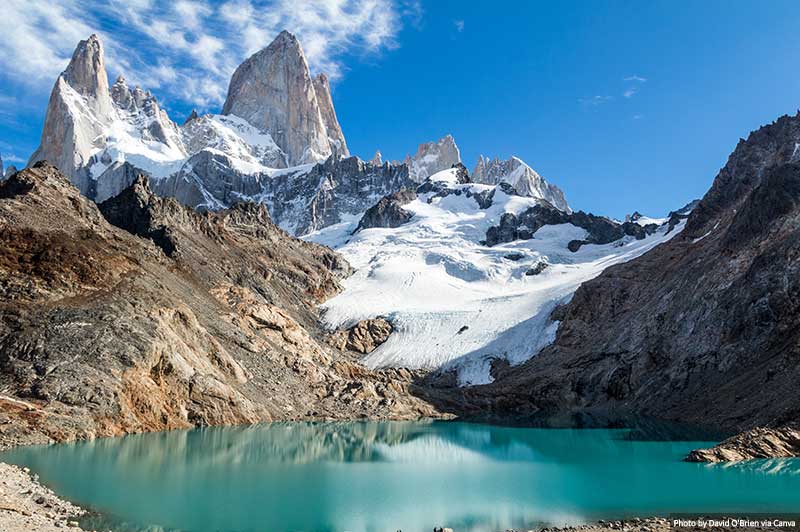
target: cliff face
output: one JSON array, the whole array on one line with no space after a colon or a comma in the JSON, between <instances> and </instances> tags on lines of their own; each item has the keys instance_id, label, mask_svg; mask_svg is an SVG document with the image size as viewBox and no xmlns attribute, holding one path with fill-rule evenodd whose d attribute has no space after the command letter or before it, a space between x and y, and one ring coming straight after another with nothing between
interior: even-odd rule
<instances>
[{"instance_id":1,"label":"cliff face","mask_svg":"<svg viewBox=\"0 0 800 532\"><path fill-rule=\"evenodd\" d=\"M407 392L412 375L401 371L371 372L346 355L328 348L317 325L316 304L339 291L339 280L350 271L348 264L327 248L296 240L272 224L264 207L247 204L210 214L200 214L171 200L155 196L142 177L117 197L98 206L84 197L52 165L40 164L19 173L0 184L0 380L3 425L0 438L22 438L28 441L63 440L212 424L226 424L311 417L413 417L435 413Z\"/></svg>"},{"instance_id":2,"label":"cliff face","mask_svg":"<svg viewBox=\"0 0 800 532\"><path fill-rule=\"evenodd\" d=\"M340 155L348 155L343 136L334 112L326 77L312 80L303 51L296 37L284 30L268 47L256 53L239 66L233 74L222 113L226 115L236 115L262 131L268 132L288 157L290 166L323 160L332 154L335 148Z\"/></svg>"},{"instance_id":3,"label":"cliff face","mask_svg":"<svg viewBox=\"0 0 800 532\"><path fill-rule=\"evenodd\" d=\"M736 429L782 422L800 417L800 400L794 390L800 374L800 246L800 168L795 147L800 140L800 116L785 117L752 133L746 141L741 141L699 205L693 210L682 233L635 260L608 268L602 275L582 285L566 308L559 309L557 319L561 320L555 342L523 366L498 370L494 383L464 393L470 409L519 414L587 412L647 415Z\"/></svg>"},{"instance_id":4,"label":"cliff face","mask_svg":"<svg viewBox=\"0 0 800 532\"><path fill-rule=\"evenodd\" d=\"M112 105L105 68L102 43L95 34L79 43L67 68L56 80L48 104L39 148L31 157L31 163L46 159L66 173L82 191L88 191L90 186L88 168L92 155L98 148L98 138L109 124Z\"/></svg>"},{"instance_id":5,"label":"cliff face","mask_svg":"<svg viewBox=\"0 0 800 532\"><path fill-rule=\"evenodd\" d=\"M317 98L321 116L323 120L330 145L333 153L342 157L347 157L349 153L343 132L339 124L332 100L328 78L324 73L319 73L313 80L314 91Z\"/></svg>"}]
</instances>

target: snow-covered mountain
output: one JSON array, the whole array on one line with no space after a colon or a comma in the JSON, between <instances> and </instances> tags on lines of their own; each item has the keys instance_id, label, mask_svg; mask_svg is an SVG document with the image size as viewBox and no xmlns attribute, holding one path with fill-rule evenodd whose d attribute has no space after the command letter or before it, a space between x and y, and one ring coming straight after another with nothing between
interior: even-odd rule
<instances>
[{"instance_id":1,"label":"snow-covered mountain","mask_svg":"<svg viewBox=\"0 0 800 532\"><path fill-rule=\"evenodd\" d=\"M520 195L546 200L558 209L568 212L572 211L565 198L562 190L558 187L545 181L539 174L519 158L515 157L502 161L497 158L491 159L480 155L473 171L473 180L477 183L490 184L509 183Z\"/></svg>"},{"instance_id":2,"label":"snow-covered mountain","mask_svg":"<svg viewBox=\"0 0 800 532\"><path fill-rule=\"evenodd\" d=\"M328 245L341 252L357 272L344 282L345 291L324 304L326 324L332 328L348 327L361 320L383 315L394 325L393 335L363 360L369 367L402 367L455 370L461 385L491 382L491 364L502 359L516 366L553 341L559 323L550 317L556 306L569 300L579 284L600 274L608 266L632 259L680 232L683 222L662 225L649 232L632 229L628 236L618 222L582 213L571 215L555 209L547 200L520 195L507 184L488 185L470 182L463 167L438 172L417 188L418 197L400 207L411 215L405 223L393 228L375 227L356 231L358 220L343 222L307 236L309 240ZM525 238L518 232L508 241L487 245L487 235L509 217L522 218L526 215L539 217L536 230ZM575 252L569 250L573 241L582 243ZM549 223L563 219L570 223ZM591 244L593 239L607 243Z\"/></svg>"},{"instance_id":3,"label":"snow-covered mountain","mask_svg":"<svg viewBox=\"0 0 800 532\"><path fill-rule=\"evenodd\" d=\"M181 125L174 123L149 91L128 85L122 76L109 87L101 41L95 35L79 44L67 68L56 81L49 101L41 143L30 162L47 159L70 177L85 195L99 202L119 194L142 173L147 174L153 191L199 209L217 210L244 200L266 204L274 222L293 234L337 248L358 269L341 294L325 304L325 322L332 328L349 327L359 320L386 316L396 331L364 360L371 367L454 368L462 385L490 382L492 364L498 359L518 365L553 340L557 325L550 313L584 281L597 275L607 266L633 258L676 234L679 215L667 221L639 218L622 223L570 209L562 191L515 156L505 161L480 157L471 178L461 162L461 154L452 135L422 145L402 162L385 162L379 152L368 162L349 155L324 73L312 78L300 42L284 31L272 43L243 62L234 73L221 114L192 115Z\"/></svg>"},{"instance_id":4,"label":"snow-covered mountain","mask_svg":"<svg viewBox=\"0 0 800 532\"><path fill-rule=\"evenodd\" d=\"M100 203L124 190L141 173L148 174L154 191L200 209L220 209L242 200L266 203L276 223L298 236L358 216L383 196L423 181L427 177L461 162L459 149L451 135L420 145L415 155L402 162L385 163L378 153L369 163L350 155L334 108L326 75L311 76L300 42L285 30L268 46L247 59L233 73L222 114L191 115L181 126L172 121L150 92L136 86L130 87L122 76L109 88L102 43L96 34L79 43L67 68L57 79L49 101L41 141L30 162L45 159L56 165L89 197ZM528 168L527 174L539 179L526 181L513 175L521 193L550 200L554 205L568 209L564 200L547 191L557 190Z\"/></svg>"}]
</instances>

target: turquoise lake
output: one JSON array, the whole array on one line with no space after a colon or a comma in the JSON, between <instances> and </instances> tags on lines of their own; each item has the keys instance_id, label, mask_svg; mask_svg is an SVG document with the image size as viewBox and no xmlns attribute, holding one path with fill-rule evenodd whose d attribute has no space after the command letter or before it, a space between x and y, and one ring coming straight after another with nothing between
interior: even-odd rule
<instances>
[{"instance_id":1,"label":"turquoise lake","mask_svg":"<svg viewBox=\"0 0 800 532\"><path fill-rule=\"evenodd\" d=\"M353 422L349 423L281 423L139 435L81 443L16 449L0 455L0 460L27 466L59 494L98 513L83 522L90 527L114 526L116 530L177 530L187 532L217 532L430 531L435 526L449 526L458 531L494 531L545 524L565 525L597 519L688 512L784 512L800 510L800 460L767 460L729 466L685 463L680 460L691 449L711 444L706 441L674 441L625 429L548 429L507 427L458 422Z\"/></svg>"}]
</instances>

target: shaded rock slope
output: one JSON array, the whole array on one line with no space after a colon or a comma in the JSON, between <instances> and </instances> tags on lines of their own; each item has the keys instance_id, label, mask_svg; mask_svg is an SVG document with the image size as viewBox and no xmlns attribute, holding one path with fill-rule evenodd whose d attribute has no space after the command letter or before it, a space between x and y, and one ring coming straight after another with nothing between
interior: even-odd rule
<instances>
[{"instance_id":1,"label":"shaded rock slope","mask_svg":"<svg viewBox=\"0 0 800 532\"><path fill-rule=\"evenodd\" d=\"M407 418L434 414L432 409L409 393L411 374L399 370L369 371L346 355L327 348L317 324L316 305L340 290L339 282L351 269L337 254L324 247L294 239L271 223L265 207L242 203L227 210L200 214L171 200L154 195L143 178L98 208L50 164L40 163L0 183L0 439L27 442L97 437L192 426L309 418Z\"/></svg>"},{"instance_id":2,"label":"shaded rock slope","mask_svg":"<svg viewBox=\"0 0 800 532\"><path fill-rule=\"evenodd\" d=\"M443 394L437 399L463 411L518 415L588 413L644 415L742 430L759 425L777 425L800 417L800 398L795 389L800 376L800 240L800 168L796 151L800 141L800 115L784 117L741 140L703 199L690 214L683 232L635 260L608 268L600 276L583 284L566 307L557 309L560 322L555 342L522 366L498 371L492 384L454 392L457 398Z\"/></svg>"}]
</instances>

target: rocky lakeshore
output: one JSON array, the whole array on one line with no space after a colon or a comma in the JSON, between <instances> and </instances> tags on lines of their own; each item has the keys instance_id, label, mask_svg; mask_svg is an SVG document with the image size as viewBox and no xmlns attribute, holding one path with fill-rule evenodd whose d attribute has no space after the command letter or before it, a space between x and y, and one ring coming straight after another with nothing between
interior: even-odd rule
<instances>
[{"instance_id":1,"label":"rocky lakeshore","mask_svg":"<svg viewBox=\"0 0 800 532\"><path fill-rule=\"evenodd\" d=\"M679 530L686 532L703 531L720 532L732 530L730 526L716 526L712 524L700 526L675 527L671 519L659 517L643 518L636 518L613 521L607 521L601 520L595 523L574 526L560 527L548 527L536 529L528 529L527 532L643 532L663 532ZM757 530L761 531L782 530L788 530L784 527L775 526L755 527L735 527L741 530ZM514 529L506 532L523 532L523 530ZM714 518L715 521L724 521L724 519Z\"/></svg>"},{"instance_id":2,"label":"rocky lakeshore","mask_svg":"<svg viewBox=\"0 0 800 532\"><path fill-rule=\"evenodd\" d=\"M59 532L64 531L79 532L83 529L78 525L77 518L84 514L84 510L60 498L49 489L39 483L37 477L26 468L0 463L0 512L0 530L7 532Z\"/></svg>"}]
</instances>

